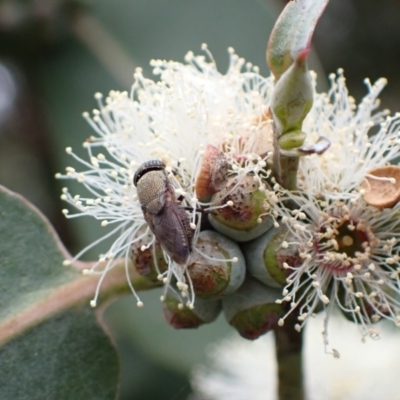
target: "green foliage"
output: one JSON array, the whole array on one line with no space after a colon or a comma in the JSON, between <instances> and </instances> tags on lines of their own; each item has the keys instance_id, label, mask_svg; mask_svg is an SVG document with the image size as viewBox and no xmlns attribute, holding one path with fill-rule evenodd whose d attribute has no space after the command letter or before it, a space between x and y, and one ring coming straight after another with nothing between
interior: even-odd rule
<instances>
[{"instance_id":1,"label":"green foliage","mask_svg":"<svg viewBox=\"0 0 400 400\"><path fill-rule=\"evenodd\" d=\"M3 347L0 352L0 363L2 371L0 378L0 399L37 400L49 399L100 400L107 400L116 398L119 372L119 368L117 354L109 339L100 327L93 311L89 306L76 307L56 315L50 319L22 333Z\"/></svg>"},{"instance_id":2,"label":"green foliage","mask_svg":"<svg viewBox=\"0 0 400 400\"><path fill-rule=\"evenodd\" d=\"M270 37L267 49L267 64L277 80L279 80L280 76L289 68L301 52L309 49L312 36L316 25L329 0L296 0L288 3L276 22Z\"/></svg>"},{"instance_id":3,"label":"green foliage","mask_svg":"<svg viewBox=\"0 0 400 400\"><path fill-rule=\"evenodd\" d=\"M0 351L0 367L2 371L0 379L0 399L7 399L93 399L112 399L116 397L118 374L118 361L116 351L97 320L96 315L88 306L87 295L92 296L94 279L87 277L83 277L75 267L65 267L61 264L67 254L58 241L54 231L45 219L23 199L1 187L0 192L0 265L0 305L0 342L3 346Z\"/></svg>"},{"instance_id":4,"label":"green foliage","mask_svg":"<svg viewBox=\"0 0 400 400\"><path fill-rule=\"evenodd\" d=\"M53 230L46 220L39 215L27 201L3 188L0 188L0 260L1 264L0 273L0 294L1 298L0 321L4 322L9 316L23 311L27 307L46 299L55 287L71 282L80 276L78 271L62 267L62 263L66 256L65 252L57 241Z\"/></svg>"}]
</instances>

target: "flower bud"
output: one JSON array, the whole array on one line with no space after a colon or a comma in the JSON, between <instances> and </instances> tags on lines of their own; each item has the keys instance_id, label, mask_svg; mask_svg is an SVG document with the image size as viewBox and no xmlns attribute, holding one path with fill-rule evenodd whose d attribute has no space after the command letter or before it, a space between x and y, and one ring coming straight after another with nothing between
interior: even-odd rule
<instances>
[{"instance_id":1,"label":"flower bud","mask_svg":"<svg viewBox=\"0 0 400 400\"><path fill-rule=\"evenodd\" d=\"M246 268L244 257L238 245L222 235L214 231L202 231L199 235L194 250L191 255L187 267L187 271L192 282L194 292L197 297L212 299L219 298L223 295L229 294L236 290L244 281Z\"/></svg>"},{"instance_id":2,"label":"flower bud","mask_svg":"<svg viewBox=\"0 0 400 400\"><path fill-rule=\"evenodd\" d=\"M276 328L279 320L284 313L283 305L274 302L281 297L281 291L273 288L267 287L249 276L240 288L232 294L223 298L222 305L224 314L227 320L239 333L243 337L247 339L253 340L272 329Z\"/></svg>"},{"instance_id":3,"label":"flower bud","mask_svg":"<svg viewBox=\"0 0 400 400\"><path fill-rule=\"evenodd\" d=\"M162 248L158 242L155 242L152 246L148 247L144 246L142 240L140 240L131 245L131 259L139 275L145 277L153 282L157 282L159 280L157 278L159 274L167 270L168 265L164 257Z\"/></svg>"},{"instance_id":4,"label":"flower bud","mask_svg":"<svg viewBox=\"0 0 400 400\"><path fill-rule=\"evenodd\" d=\"M212 199L213 206L225 206L215 210L209 216L209 221L216 230L234 240L239 242L243 242L251 240L261 235L270 229L273 225L273 220L269 213L270 205L267 196L267 191L260 188L258 183L253 175L249 174L239 181L237 177L228 179L226 186L219 192L214 195ZM233 205L227 205L229 201Z\"/></svg>"},{"instance_id":5,"label":"flower bud","mask_svg":"<svg viewBox=\"0 0 400 400\"><path fill-rule=\"evenodd\" d=\"M284 148L288 151L292 148L301 146L304 141L304 135L301 131L303 121L312 107L313 99L313 89L310 74L306 65L307 50L299 54L296 60L286 71L281 77L275 87L271 107L278 128L277 130L279 135L278 140L283 142L283 144L288 145L292 142L295 146ZM282 135L292 131L296 133L296 137L292 137L290 141L283 141Z\"/></svg>"},{"instance_id":6,"label":"flower bud","mask_svg":"<svg viewBox=\"0 0 400 400\"><path fill-rule=\"evenodd\" d=\"M286 280L292 271L291 267L295 267L301 264L302 261L298 254L298 248L293 245L287 245L288 233L283 227L279 228L273 228L263 235L256 239L244 245L243 250L245 256L247 268L251 275L263 283L269 286L279 288L287 284Z\"/></svg>"},{"instance_id":7,"label":"flower bud","mask_svg":"<svg viewBox=\"0 0 400 400\"><path fill-rule=\"evenodd\" d=\"M177 294L169 290L163 301L163 310L165 318L170 325L177 329L185 329L196 328L203 324L213 322L217 317L221 310L221 301L215 300L205 300L196 298L193 309L183 304L178 294Z\"/></svg>"}]
</instances>

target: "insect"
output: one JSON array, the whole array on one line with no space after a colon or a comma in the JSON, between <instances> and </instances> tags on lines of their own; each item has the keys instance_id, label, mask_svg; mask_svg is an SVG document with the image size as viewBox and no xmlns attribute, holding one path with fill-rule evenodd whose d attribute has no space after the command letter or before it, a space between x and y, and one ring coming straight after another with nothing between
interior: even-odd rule
<instances>
[{"instance_id":1,"label":"insect","mask_svg":"<svg viewBox=\"0 0 400 400\"><path fill-rule=\"evenodd\" d=\"M191 252L191 244L193 236L193 231L190 225L190 219L184 208L180 205L176 198L174 188L169 180L165 170L166 166L161 160L151 160L142 164L135 173L133 180L134 185L137 187L137 192L144 218L157 240L172 260L180 264L186 264Z\"/></svg>"}]
</instances>

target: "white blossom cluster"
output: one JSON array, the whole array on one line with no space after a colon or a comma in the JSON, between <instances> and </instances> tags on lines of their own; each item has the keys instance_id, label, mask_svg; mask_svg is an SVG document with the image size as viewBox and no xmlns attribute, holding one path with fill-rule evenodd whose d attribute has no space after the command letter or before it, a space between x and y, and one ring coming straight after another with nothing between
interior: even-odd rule
<instances>
[{"instance_id":1,"label":"white blossom cluster","mask_svg":"<svg viewBox=\"0 0 400 400\"><path fill-rule=\"evenodd\" d=\"M282 326L286 317L295 309L299 315L296 330L302 330L308 318L324 307L326 314L323 333L326 347L328 343L328 322L334 306L338 306L347 317L358 324L362 337L379 338L379 332L374 323L383 318L393 321L396 326L400 327L399 277L400 273L400 234L399 209L397 205L390 208L378 208L370 205L364 199L366 177L377 179L370 175L370 170L395 163L400 151L400 115L388 116L386 111L374 113L379 104L378 95L386 83L382 78L372 85L366 80L368 93L357 107L348 93L343 75L340 69L338 76L330 75L331 88L328 93L315 96L314 105L303 126L312 141L323 135L330 140L331 146L325 153L301 158L299 170L299 192L282 191L281 204L277 209L281 223L288 228L288 238L284 245L298 248L301 261L294 265L286 264L287 274L287 283L283 290L283 301L290 304L289 310L279 322ZM282 206L285 201L297 205L291 209ZM330 349L334 356L340 356L336 349ZM392 184L392 177L387 177L388 185ZM371 134L371 127L377 132Z\"/></svg>"},{"instance_id":2,"label":"white blossom cluster","mask_svg":"<svg viewBox=\"0 0 400 400\"><path fill-rule=\"evenodd\" d=\"M139 68L134 75L135 80L130 93L112 91L106 99L99 93L95 95L98 105L92 116L83 114L96 133L82 144L89 154L87 160L78 157L70 147L65 150L76 160L79 167L67 167L65 174L57 174L57 178L76 180L86 188L85 195L73 194L65 187L61 198L78 210L71 214L68 209L62 210L68 218L91 216L98 220L101 227L110 226L114 228L76 255L76 260L88 250L110 237L114 238L114 242L108 250L99 256L99 261L87 274L100 274L99 284L92 305L96 303L102 281L117 259L125 258L129 285L128 261L131 247L134 243L152 238L142 245L146 248L154 243L154 237L146 225L133 181L134 173L142 163L155 158L164 162L177 196L183 196L182 205L192 209L191 216L192 225L195 230L194 247L201 217L199 212L196 224L196 210L199 204L194 191L195 181L199 171L205 147L210 144L223 151L229 163L230 173L240 178L249 173L265 175L264 171L270 143L266 133L271 131L271 122L263 118L273 85L272 79L260 77L258 69L237 56L230 47L229 51L230 61L228 71L224 74L220 73L207 47L203 45L206 56L195 56L190 51L185 58L186 64L171 61L153 60L154 73L159 80L146 79ZM164 274L160 274L160 279L168 284L173 274L182 283L181 287L186 289L184 268L169 260L169 268ZM131 285L140 307L142 303ZM65 265L70 264L74 260L66 260Z\"/></svg>"},{"instance_id":3,"label":"white blossom cluster","mask_svg":"<svg viewBox=\"0 0 400 400\"><path fill-rule=\"evenodd\" d=\"M395 163L400 150L399 127L400 115L388 116L387 112L375 112L379 104L378 95L385 84L383 78L373 85L366 80L368 93L358 106L348 93L342 71L330 76L331 87L328 93L314 93L314 105L303 124L303 130L307 135L306 146L324 137L332 144L325 152L301 157L297 191L284 190L271 175L273 122L269 107L274 87L274 78L260 76L257 68L241 59L229 48L230 64L226 74L220 74L207 47L203 46L206 56L186 55L185 64L159 60L150 62L159 80L146 79L137 69L131 92L111 92L106 99L97 93L98 107L91 116L83 114L96 133L83 143L89 155L87 160L78 157L70 147L66 149L80 167L67 167L65 174L58 174L59 178L76 180L86 188L84 195L74 195L65 187L61 197L77 210L74 214L64 210L67 217L93 216L101 226L112 226L111 230L78 254L75 258L112 236L114 241L110 248L99 256L99 261L88 273L101 275L92 304L96 303L102 281L117 259L125 258L128 281L140 307L142 304L129 279L128 262L132 245L143 242L144 249L154 244L155 238L146 224L133 181L134 173L143 162L155 159L162 161L181 203L188 211L194 232L193 247L195 252L202 214L197 210L209 211L213 209L213 203L201 203L196 196L195 187L206 145L213 145L225 156L229 165L229 175L241 178L250 175L255 177L256 188L268 193L268 212L280 226L287 227L287 236L281 247L294 247L298 252L295 264L284 263L286 278L282 298L276 301L286 306L286 312L278 322L282 326L291 312L298 312L298 323L294 328L300 331L308 318L320 310L325 309L324 335L326 347L328 321L335 305L359 325L362 336L378 337L379 333L373 324L381 319L388 319L400 326L399 274L400 230L398 206L383 209L372 205L364 200L366 178L376 179L371 173L374 169ZM191 283L186 280L185 266L176 264L165 254L169 268L158 276L167 285L173 276L177 279L179 288L188 295ZM394 184L394 177L379 178ZM273 185L275 192L266 188L267 181ZM189 305L193 305L194 297L190 293ZM329 349L336 357L339 352Z\"/></svg>"}]
</instances>

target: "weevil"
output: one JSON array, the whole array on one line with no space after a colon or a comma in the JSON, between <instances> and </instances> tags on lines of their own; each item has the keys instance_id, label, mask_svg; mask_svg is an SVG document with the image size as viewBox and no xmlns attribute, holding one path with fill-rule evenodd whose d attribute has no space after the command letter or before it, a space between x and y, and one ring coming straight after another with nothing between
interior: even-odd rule
<instances>
[{"instance_id":1,"label":"weevil","mask_svg":"<svg viewBox=\"0 0 400 400\"><path fill-rule=\"evenodd\" d=\"M145 220L156 239L171 259L179 264L185 265L190 255L193 236L194 232L190 225L190 218L184 207L181 206L176 197L174 188L167 175L165 164L159 160L151 160L140 165L134 175L133 182L137 189L138 197Z\"/></svg>"}]
</instances>

